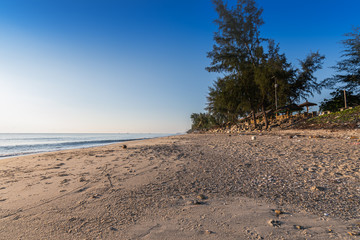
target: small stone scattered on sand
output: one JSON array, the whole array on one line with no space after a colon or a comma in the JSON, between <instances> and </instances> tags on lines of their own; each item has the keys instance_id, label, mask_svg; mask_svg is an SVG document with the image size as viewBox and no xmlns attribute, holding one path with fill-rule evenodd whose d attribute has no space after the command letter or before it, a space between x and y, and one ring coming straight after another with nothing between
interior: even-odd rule
<instances>
[{"instance_id":1,"label":"small stone scattered on sand","mask_svg":"<svg viewBox=\"0 0 360 240\"><path fill-rule=\"evenodd\" d=\"M205 195L201 194L200 193L197 197L197 199L202 200L208 199L207 198Z\"/></svg>"}]
</instances>

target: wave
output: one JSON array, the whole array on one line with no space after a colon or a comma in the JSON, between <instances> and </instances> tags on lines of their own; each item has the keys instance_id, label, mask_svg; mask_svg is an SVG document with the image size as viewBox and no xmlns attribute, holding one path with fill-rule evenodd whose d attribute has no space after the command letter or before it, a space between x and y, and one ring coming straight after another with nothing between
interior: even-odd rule
<instances>
[{"instance_id":1,"label":"wave","mask_svg":"<svg viewBox=\"0 0 360 240\"><path fill-rule=\"evenodd\" d=\"M140 138L138 139L127 139L107 140L96 140L78 141L60 142L56 143L36 144L27 144L8 146L4 146L0 147L0 151L3 150L10 150L23 148L24 149L31 149L35 148L37 149L42 148L40 149L47 148L53 148L51 147L57 148L70 147L72 146L77 147L83 145L98 145L114 143L122 142L127 141L142 140L146 138Z\"/></svg>"}]
</instances>

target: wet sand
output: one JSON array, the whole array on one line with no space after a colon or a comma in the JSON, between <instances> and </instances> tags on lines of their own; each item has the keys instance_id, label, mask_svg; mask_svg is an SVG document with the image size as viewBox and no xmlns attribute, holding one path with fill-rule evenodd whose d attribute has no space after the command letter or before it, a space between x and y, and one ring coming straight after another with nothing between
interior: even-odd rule
<instances>
[{"instance_id":1,"label":"wet sand","mask_svg":"<svg viewBox=\"0 0 360 240\"><path fill-rule=\"evenodd\" d=\"M128 147L124 150L120 144L91 148L40 154L0 160L0 239L357 239L356 234L360 233L360 159L359 130L350 132L306 131L284 131L266 134L192 134L125 143Z\"/></svg>"}]
</instances>

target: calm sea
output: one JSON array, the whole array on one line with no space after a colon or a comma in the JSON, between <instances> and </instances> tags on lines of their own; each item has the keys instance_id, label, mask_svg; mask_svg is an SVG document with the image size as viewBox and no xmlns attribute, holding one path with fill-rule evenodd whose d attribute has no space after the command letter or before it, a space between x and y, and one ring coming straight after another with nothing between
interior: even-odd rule
<instances>
[{"instance_id":1,"label":"calm sea","mask_svg":"<svg viewBox=\"0 0 360 240\"><path fill-rule=\"evenodd\" d=\"M133 140L153 138L167 136L172 134L53 134L49 133L43 134L10 134L0 133L0 158L12 157L22 155L63 150L69 149L93 147L126 141Z\"/></svg>"}]
</instances>

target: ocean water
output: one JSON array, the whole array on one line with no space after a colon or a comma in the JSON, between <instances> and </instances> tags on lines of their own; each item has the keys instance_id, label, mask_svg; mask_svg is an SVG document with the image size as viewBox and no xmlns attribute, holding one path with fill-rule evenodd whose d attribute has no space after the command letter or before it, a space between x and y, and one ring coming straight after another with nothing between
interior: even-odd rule
<instances>
[{"instance_id":1,"label":"ocean water","mask_svg":"<svg viewBox=\"0 0 360 240\"><path fill-rule=\"evenodd\" d=\"M55 134L49 133L43 134L27 133L29 134L10 133L12 134L4 133L0 133L0 158L4 158L37 153L48 152L70 149L94 147L131 140L137 140L168 136L172 134L126 134L61 134Z\"/></svg>"}]
</instances>

